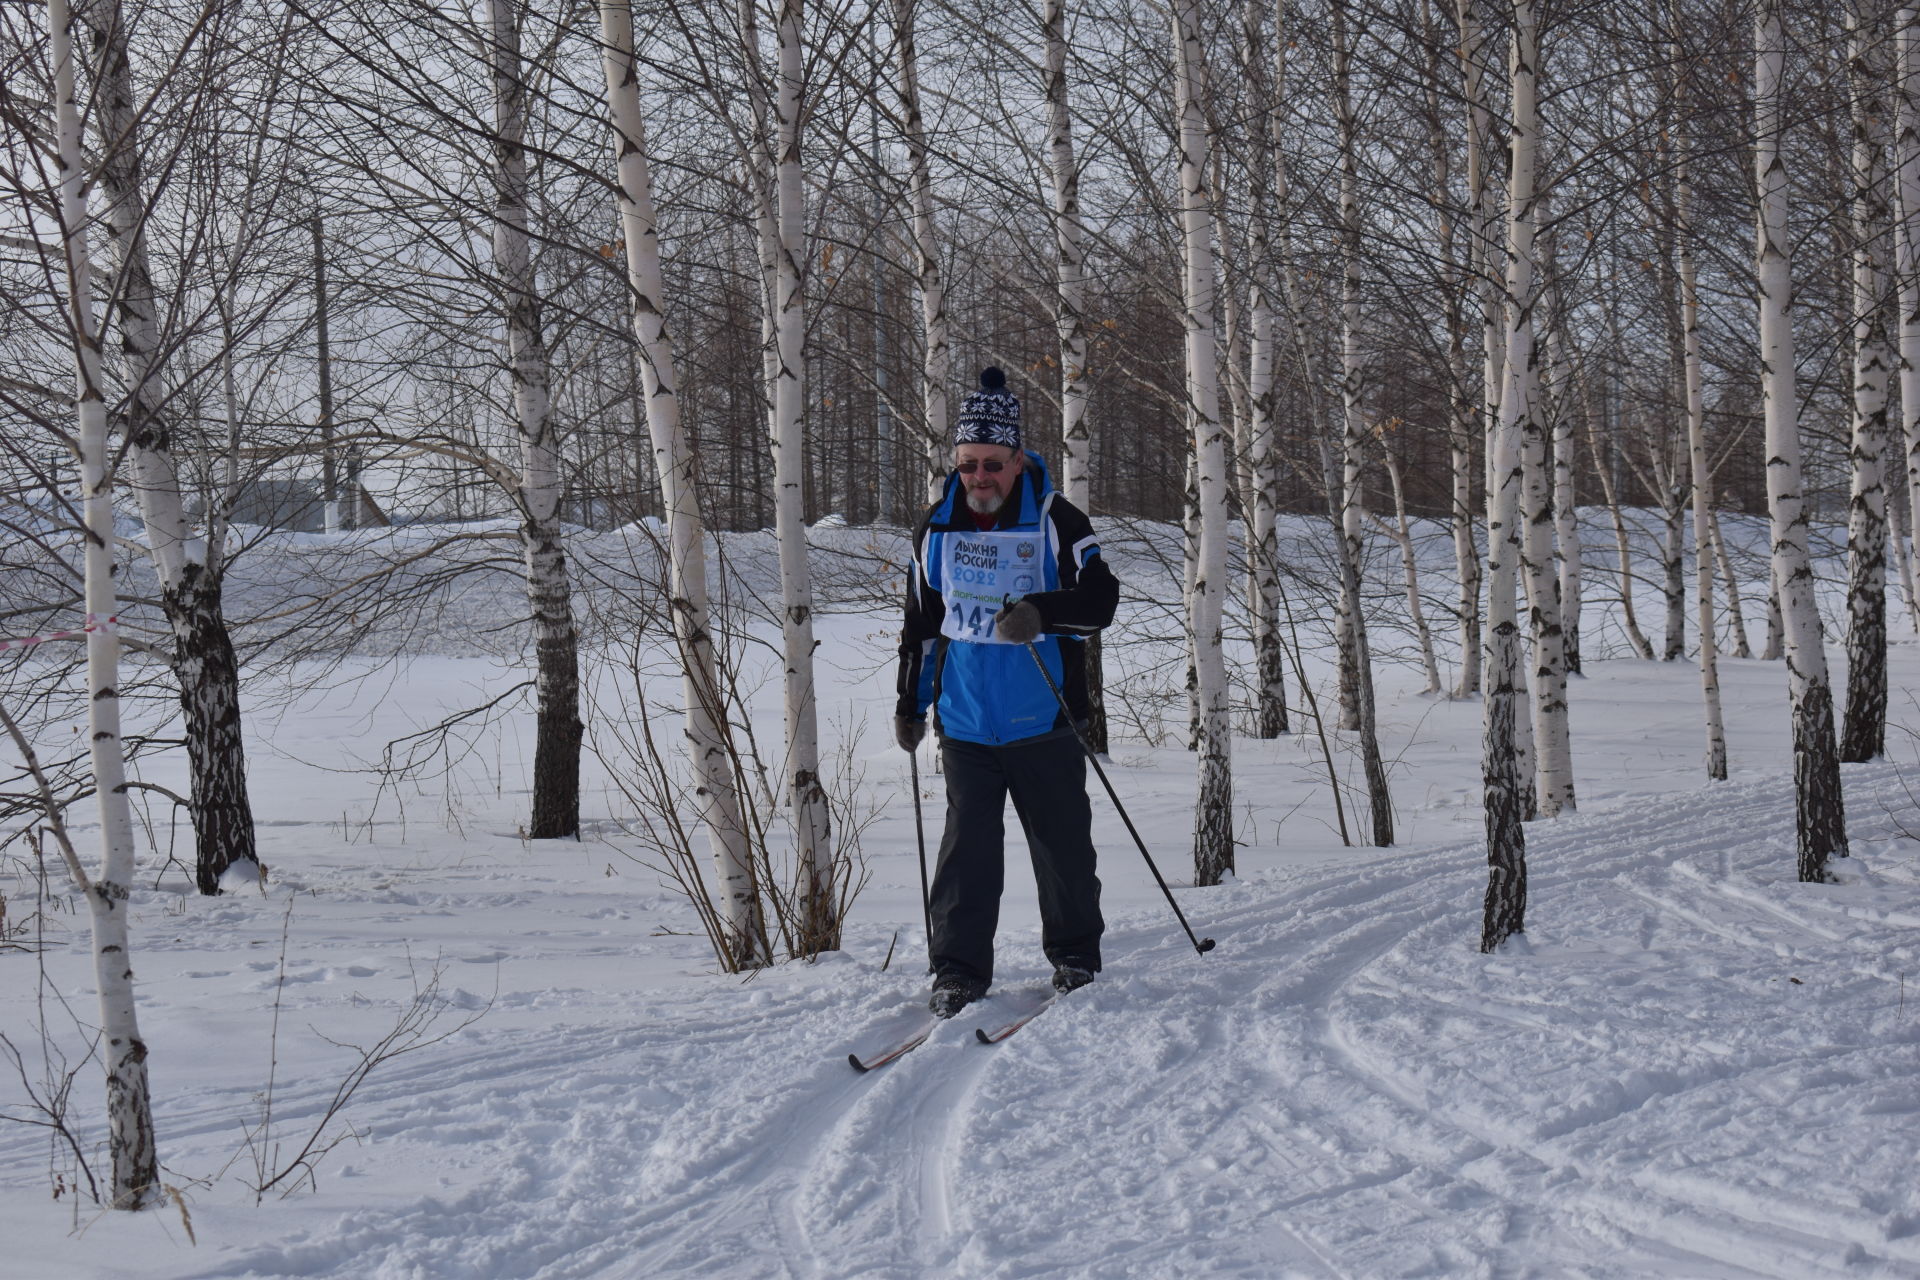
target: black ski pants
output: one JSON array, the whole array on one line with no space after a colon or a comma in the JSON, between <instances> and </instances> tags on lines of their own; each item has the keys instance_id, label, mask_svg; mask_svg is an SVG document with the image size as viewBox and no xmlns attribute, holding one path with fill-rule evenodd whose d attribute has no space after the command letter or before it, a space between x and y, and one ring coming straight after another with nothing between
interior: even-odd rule
<instances>
[{"instance_id":1,"label":"black ski pants","mask_svg":"<svg viewBox=\"0 0 1920 1280\"><path fill-rule=\"evenodd\" d=\"M993 945L1004 882L1004 808L1010 794L1028 843L1037 884L1044 954L1053 964L1100 970L1099 942L1103 931L1084 755L1071 733L1001 747L946 738L941 746L948 801L946 821L931 889L932 953L936 977L958 977L988 985L993 977Z\"/></svg>"}]
</instances>

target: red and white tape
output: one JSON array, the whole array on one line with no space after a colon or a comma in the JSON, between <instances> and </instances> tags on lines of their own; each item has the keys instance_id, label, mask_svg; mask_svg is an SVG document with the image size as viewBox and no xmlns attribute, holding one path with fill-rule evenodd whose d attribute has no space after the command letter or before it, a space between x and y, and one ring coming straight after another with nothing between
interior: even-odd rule
<instances>
[{"instance_id":1,"label":"red and white tape","mask_svg":"<svg viewBox=\"0 0 1920 1280\"><path fill-rule=\"evenodd\" d=\"M111 633L116 629L117 615L102 619L89 613L82 628L13 639L0 639L0 652L30 647L51 641L78 638L93 632Z\"/></svg>"}]
</instances>

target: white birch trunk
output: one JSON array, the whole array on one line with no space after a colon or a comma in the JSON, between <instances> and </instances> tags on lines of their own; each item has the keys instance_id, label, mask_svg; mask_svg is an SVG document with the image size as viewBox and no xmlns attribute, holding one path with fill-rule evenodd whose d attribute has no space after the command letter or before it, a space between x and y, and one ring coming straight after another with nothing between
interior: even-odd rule
<instances>
[{"instance_id":1,"label":"white birch trunk","mask_svg":"<svg viewBox=\"0 0 1920 1280\"><path fill-rule=\"evenodd\" d=\"M1848 18L1850 30L1849 70L1852 134L1851 198L1852 308L1854 317L1853 410L1848 550L1847 698L1842 721L1840 757L1843 762L1866 762L1884 755L1887 700L1886 542L1887 535L1884 451L1888 425L1892 354L1884 323L1886 302L1884 246L1893 221L1887 199L1883 139L1885 129L1883 93L1892 71L1883 58L1883 7L1875 0L1857 0Z\"/></svg>"},{"instance_id":2,"label":"white birch trunk","mask_svg":"<svg viewBox=\"0 0 1920 1280\"><path fill-rule=\"evenodd\" d=\"M1361 604L1359 567L1363 562L1364 495L1361 483L1364 444L1368 434L1362 401L1365 371L1360 348L1361 299L1360 280L1361 227L1358 188L1356 123L1351 91L1351 65L1346 0L1332 0L1334 103L1338 132L1341 287L1341 368L1342 436L1337 490L1329 498L1336 503L1342 585L1336 602L1335 635L1339 663L1340 730L1361 730L1363 722L1363 673L1360 657Z\"/></svg>"},{"instance_id":3,"label":"white birch trunk","mask_svg":"<svg viewBox=\"0 0 1920 1280\"><path fill-rule=\"evenodd\" d=\"M889 391L888 357L889 315L885 273L886 253L878 250L869 256L871 288L876 470L878 474L875 525L912 527L911 516L904 512L898 496L898 472L894 448L893 411ZM877 237L885 234L879 230L887 226L891 201L881 182L875 181L870 212ZM884 174L884 153L880 135L882 111L876 105L870 113L871 161L876 176ZM750 7L755 0L744 0Z\"/></svg>"},{"instance_id":4,"label":"white birch trunk","mask_svg":"<svg viewBox=\"0 0 1920 1280\"><path fill-rule=\"evenodd\" d=\"M1222 271L1218 298L1223 340L1220 352L1227 411L1230 418L1228 442L1230 501L1244 518L1251 510L1251 415L1247 382L1248 342L1239 297L1238 265L1246 262L1246 254L1236 238L1230 216L1229 179L1223 161L1218 137L1208 140L1212 163L1216 226L1220 241L1219 260Z\"/></svg>"},{"instance_id":5,"label":"white birch trunk","mask_svg":"<svg viewBox=\"0 0 1920 1280\"><path fill-rule=\"evenodd\" d=\"M1756 16L1755 101L1755 153L1757 206L1756 268L1765 422L1765 453L1773 552L1773 573L1781 617L1792 707L1797 813L1797 871L1801 881L1826 882L1828 858L1848 853L1834 729L1834 711L1816 598L1803 489L1790 305L1792 291L1789 224L1789 179L1781 146L1786 129L1783 87L1785 64L1784 0L1761 0Z\"/></svg>"},{"instance_id":6,"label":"white birch trunk","mask_svg":"<svg viewBox=\"0 0 1920 1280\"><path fill-rule=\"evenodd\" d=\"M1534 660L1530 706L1533 730L1535 795L1538 814L1551 817L1576 810L1576 793L1571 754L1564 633L1561 622L1559 577L1554 535L1556 521L1544 393L1540 379L1533 301L1518 297L1510 303L1527 316L1524 325L1516 319L1509 331L1509 382L1507 394L1520 397L1512 409L1520 423L1523 477L1522 565L1527 584L1528 618ZM1530 229L1534 221L1531 211L1526 220Z\"/></svg>"},{"instance_id":7,"label":"white birch trunk","mask_svg":"<svg viewBox=\"0 0 1920 1280\"><path fill-rule=\"evenodd\" d=\"M149 550L174 643L172 668L179 687L192 782L190 800L196 839L196 886L202 894L218 894L220 877L236 862L257 860L255 828L245 770L237 660L221 610L221 579L207 564L206 543L191 536L177 470L170 422L162 411L164 351L147 240L140 101L130 62L127 25L119 0L89 0L71 14L92 31L94 51L96 132L103 141L97 182L106 199L102 220L113 244L118 275L113 292L127 386L123 431Z\"/></svg>"},{"instance_id":8,"label":"white birch trunk","mask_svg":"<svg viewBox=\"0 0 1920 1280\"><path fill-rule=\"evenodd\" d=\"M570 582L559 512L563 489L560 442L552 420L548 360L530 236L529 185L525 155L527 111L517 0L488 0L488 61L493 90L496 199L493 224L493 253L504 298L506 347L521 465L518 499L523 520L521 534L536 651L537 726L529 835L535 839L577 836L579 829L579 759L583 729L578 706L578 635L571 609Z\"/></svg>"},{"instance_id":9,"label":"white birch trunk","mask_svg":"<svg viewBox=\"0 0 1920 1280\"><path fill-rule=\"evenodd\" d=\"M1063 453L1061 489L1068 501L1086 513L1091 509L1091 439L1087 411L1089 390L1088 339L1084 310L1086 289L1084 234L1079 211L1079 168L1076 160L1066 72L1065 0L1045 0L1043 23L1045 90L1048 112L1048 162L1053 194L1053 226L1056 250L1056 330L1059 347Z\"/></svg>"},{"instance_id":10,"label":"white birch trunk","mask_svg":"<svg viewBox=\"0 0 1920 1280\"><path fill-rule=\"evenodd\" d=\"M642 376L650 438L668 527L670 607L683 665L687 739L702 823L706 826L715 863L723 964L735 971L768 963L770 951L724 723L725 705L710 628L703 530L697 502L694 458L681 424L673 350L663 311L664 286L633 45L633 26L628 0L602 0L603 63L617 160L618 197L636 334L642 353Z\"/></svg>"},{"instance_id":11,"label":"white birch trunk","mask_svg":"<svg viewBox=\"0 0 1920 1280\"><path fill-rule=\"evenodd\" d=\"M1728 778L1728 762L1717 663L1710 501L1713 487L1706 445L1703 380L1696 267L1693 254L1692 195L1690 181L1691 127L1683 74L1675 73L1676 108L1674 198L1676 218L1675 249L1679 284L1684 396L1689 454L1695 558L1697 623L1706 743L1705 763L1709 779L1719 781ZM1673 66L1681 67L1677 29L1673 49Z\"/></svg>"},{"instance_id":12,"label":"white birch trunk","mask_svg":"<svg viewBox=\"0 0 1920 1280\"><path fill-rule=\"evenodd\" d=\"M1310 399L1309 417L1318 425L1322 415L1320 396L1323 385L1317 354L1319 336L1301 301L1299 282L1295 275L1291 224L1288 210L1290 198L1289 145L1280 112L1274 112L1270 133L1273 143L1268 155L1272 165L1270 205L1281 213L1274 227L1275 261L1279 300L1284 311L1301 380ZM1285 95L1285 52L1290 40L1286 25L1288 0L1276 0L1276 102ZM1303 696L1311 697L1303 687Z\"/></svg>"},{"instance_id":13,"label":"white birch trunk","mask_svg":"<svg viewBox=\"0 0 1920 1280\"><path fill-rule=\"evenodd\" d=\"M1270 740L1289 732L1289 723L1279 611L1277 520L1279 501L1279 471L1277 453L1275 366L1276 317L1264 288L1255 284L1249 377L1250 423L1250 469L1253 501L1249 524L1248 606L1251 616L1256 668L1256 737Z\"/></svg>"},{"instance_id":14,"label":"white birch trunk","mask_svg":"<svg viewBox=\"0 0 1920 1280\"><path fill-rule=\"evenodd\" d=\"M782 0L779 22L777 182L780 249L777 274L777 343L780 371L775 390L775 508L781 584L787 742L786 767L798 849L802 918L797 947L803 957L838 948L840 928L835 902L830 820L826 794L820 778L811 586L806 526L804 521L806 465L804 454L805 370L803 361L805 228L801 140L803 101L802 0Z\"/></svg>"},{"instance_id":15,"label":"white birch trunk","mask_svg":"<svg viewBox=\"0 0 1920 1280\"><path fill-rule=\"evenodd\" d=\"M1488 953L1525 928L1526 885L1524 780L1517 743L1523 687L1515 584L1521 559L1520 500L1524 482L1521 446L1532 365L1531 301L1533 296L1534 168L1539 140L1536 99L1537 31L1531 0L1515 0L1512 6L1511 135L1508 206L1506 366L1509 372L1501 400L1500 422L1489 448L1486 683L1483 765L1489 880L1483 907L1481 950Z\"/></svg>"},{"instance_id":16,"label":"white birch trunk","mask_svg":"<svg viewBox=\"0 0 1920 1280\"><path fill-rule=\"evenodd\" d=\"M950 459L949 400L951 357L945 293L939 257L929 155L920 102L915 34L915 16L918 0L893 0L900 97L905 120L904 135L909 157L909 178L918 289L921 299L924 336L922 384L925 424L926 493L928 502L938 501L943 491Z\"/></svg>"},{"instance_id":17,"label":"white birch trunk","mask_svg":"<svg viewBox=\"0 0 1920 1280\"><path fill-rule=\"evenodd\" d=\"M1193 625L1198 605L1196 592L1202 580L1200 566L1200 501L1198 481L1198 460L1190 448L1186 458L1182 514L1183 550L1182 609L1186 647L1186 664L1184 682L1188 709L1187 750L1199 752L1204 731L1202 705L1200 696L1198 642Z\"/></svg>"},{"instance_id":18,"label":"white birch trunk","mask_svg":"<svg viewBox=\"0 0 1920 1280\"><path fill-rule=\"evenodd\" d=\"M1908 567L1920 552L1920 8L1902 4L1895 17L1897 52L1896 88L1897 138L1895 155L1897 207L1895 250L1899 314L1899 378L1909 537L1914 537L1914 553L1905 558ZM1914 603L1914 591L1908 588L1909 610L1915 630L1920 632L1920 607Z\"/></svg>"},{"instance_id":19,"label":"white birch trunk","mask_svg":"<svg viewBox=\"0 0 1920 1280\"><path fill-rule=\"evenodd\" d=\"M1496 214L1489 175L1493 137L1493 119L1482 61L1487 37L1478 13L1478 0L1456 0L1463 93L1468 112L1467 151L1467 189L1470 206L1469 263L1481 320L1482 383L1471 431L1487 443L1496 429L1503 359L1497 277L1499 248L1494 226ZM1462 655L1456 697L1471 697L1482 689L1481 581L1478 552L1473 543L1471 515L1471 440L1464 429L1453 445L1456 556L1463 564L1471 558L1474 567L1460 574L1460 604ZM1491 447L1487 446L1482 471L1491 475Z\"/></svg>"},{"instance_id":20,"label":"white birch trunk","mask_svg":"<svg viewBox=\"0 0 1920 1280\"><path fill-rule=\"evenodd\" d=\"M1617 490L1596 439L1593 450L1596 474L1601 482L1603 498L1607 506L1614 535L1617 569L1622 606L1622 625L1631 647L1638 658L1649 661L1654 659L1653 648L1638 625L1634 601L1634 585L1630 541L1619 504Z\"/></svg>"},{"instance_id":21,"label":"white birch trunk","mask_svg":"<svg viewBox=\"0 0 1920 1280\"><path fill-rule=\"evenodd\" d=\"M220 495L210 511L207 524L208 562L215 572L223 572L232 517L240 496L239 460L243 437L239 389L233 356L236 344L232 321L231 297L224 293L218 298L221 317L221 351L220 356L223 415L227 432L225 455L222 461Z\"/></svg>"},{"instance_id":22,"label":"white birch trunk","mask_svg":"<svg viewBox=\"0 0 1920 1280\"><path fill-rule=\"evenodd\" d=\"M110 1205L135 1210L157 1201L159 1178L145 1043L138 1026L130 956L129 897L135 861L134 831L127 794L120 716L112 487L101 332L93 306L82 126L77 93L71 15L66 0L49 0L49 53L54 77L58 215L65 246L68 336L75 362L76 428L80 452L80 500L84 526L84 595L86 604L89 747L102 842L99 874L90 878L76 860L69 868L88 903L102 1031L111 1170Z\"/></svg>"},{"instance_id":23,"label":"white birch trunk","mask_svg":"<svg viewBox=\"0 0 1920 1280\"><path fill-rule=\"evenodd\" d=\"M1056 331L1059 349L1063 454L1061 487L1068 501L1085 513L1092 513L1091 487L1092 451L1088 404L1090 392L1089 343L1085 314L1086 275L1083 227L1079 210L1079 168L1075 151L1066 69L1065 0L1045 0L1043 27L1045 92L1048 108L1048 162L1053 194L1053 224L1056 248ZM1089 720L1085 736L1095 753L1105 754L1108 745L1100 635L1095 635L1084 641Z\"/></svg>"},{"instance_id":24,"label":"white birch trunk","mask_svg":"<svg viewBox=\"0 0 1920 1280\"><path fill-rule=\"evenodd\" d=\"M1685 522L1687 482L1683 479L1678 458L1670 458L1657 471L1664 493L1663 511L1666 533L1662 554L1663 590L1666 617L1662 661L1677 661L1685 656Z\"/></svg>"},{"instance_id":25,"label":"white birch trunk","mask_svg":"<svg viewBox=\"0 0 1920 1280\"><path fill-rule=\"evenodd\" d=\"M1208 137L1203 105L1207 85L1197 0L1175 0L1173 12L1176 110L1180 150L1181 224L1183 246L1187 407L1196 458L1199 519L1197 574L1190 609L1202 727L1194 841L1195 884L1214 885L1234 869L1229 692L1222 644L1223 598L1227 584L1228 457L1219 408L1214 320L1213 203L1207 188Z\"/></svg>"},{"instance_id":26,"label":"white birch trunk","mask_svg":"<svg viewBox=\"0 0 1920 1280\"><path fill-rule=\"evenodd\" d=\"M1537 301L1528 305L1530 317L1529 370L1522 371L1526 384L1525 402L1518 410L1522 414L1523 510L1523 560L1533 661L1529 702L1536 815L1554 816L1575 810L1575 791L1568 719L1566 638L1560 606L1560 552L1555 541L1559 523L1551 439L1555 414L1552 361L1541 356L1553 348L1554 255L1551 242L1534 248ZM1545 210L1545 199L1537 200L1529 223L1536 227Z\"/></svg>"},{"instance_id":27,"label":"white birch trunk","mask_svg":"<svg viewBox=\"0 0 1920 1280\"><path fill-rule=\"evenodd\" d=\"M1744 605L1738 579L1728 554L1718 518L1709 499L1708 512L1708 523L1713 545L1713 553L1727 594L1729 619L1734 641L1734 658L1751 659L1752 654L1743 613Z\"/></svg>"},{"instance_id":28,"label":"white birch trunk","mask_svg":"<svg viewBox=\"0 0 1920 1280\"><path fill-rule=\"evenodd\" d=\"M1767 638L1761 657L1763 661L1778 661L1784 659L1786 640L1785 626L1781 615L1777 566L1772 564L1770 556L1769 588L1766 597L1766 620Z\"/></svg>"},{"instance_id":29,"label":"white birch trunk","mask_svg":"<svg viewBox=\"0 0 1920 1280\"><path fill-rule=\"evenodd\" d=\"M1438 215L1437 236L1446 301L1447 357L1450 382L1448 435L1450 475L1450 520L1458 594L1461 664L1456 698L1478 690L1480 654L1480 565L1474 534L1473 485L1474 442L1483 436L1477 396L1470 389L1471 374L1467 351L1467 320L1461 289L1474 268L1475 250L1469 245L1467 265L1460 262L1458 232L1452 215L1453 189L1451 150L1443 101L1445 97L1446 42L1435 30L1431 0L1421 0L1422 30L1431 51L1425 93L1434 184L1434 206ZM1477 141L1469 137L1469 189L1478 178ZM1477 32L1467 32L1459 41L1464 62L1467 33L1478 39ZM1474 67L1471 87L1477 92L1479 71ZM1469 668L1472 673L1472 689L1467 688Z\"/></svg>"},{"instance_id":30,"label":"white birch trunk","mask_svg":"<svg viewBox=\"0 0 1920 1280\"><path fill-rule=\"evenodd\" d=\"M776 440L780 431L778 388L781 372L778 330L781 243L776 208L774 143L767 126L773 110L769 102L763 65L758 0L739 0L736 6L745 76L745 88L751 120L748 149L743 168L753 204L756 252L759 275L762 387L768 440Z\"/></svg>"},{"instance_id":31,"label":"white birch trunk","mask_svg":"<svg viewBox=\"0 0 1920 1280\"><path fill-rule=\"evenodd\" d=\"M1264 210L1255 210L1250 220L1249 460L1253 504L1248 512L1248 600L1254 642L1257 686L1256 736L1269 740L1288 732L1289 722L1281 631L1277 532L1280 476L1277 443L1276 339L1278 322L1269 281L1274 266ZM1269 177L1283 166L1283 115L1275 108L1285 84L1286 54L1285 0L1276 4L1275 83L1269 92L1259 76L1260 0L1246 0L1244 12L1243 73L1256 95L1252 185L1256 191L1278 190Z\"/></svg>"},{"instance_id":32,"label":"white birch trunk","mask_svg":"<svg viewBox=\"0 0 1920 1280\"><path fill-rule=\"evenodd\" d=\"M1577 495L1575 487L1576 439L1566 363L1557 353L1565 340L1557 333L1549 339L1556 353L1549 366L1555 370L1551 435L1554 513L1565 671L1569 677L1581 673L1580 630L1583 597L1582 554L1577 514Z\"/></svg>"},{"instance_id":33,"label":"white birch trunk","mask_svg":"<svg viewBox=\"0 0 1920 1280\"><path fill-rule=\"evenodd\" d=\"M1339 124L1342 246L1342 364L1343 442L1338 492L1340 601L1336 632L1340 646L1342 707L1341 727L1357 729L1368 790L1373 842L1381 848L1394 844L1390 795L1378 745L1374 690L1367 633L1362 607L1364 503L1362 472L1368 430L1362 400L1364 369L1360 348L1360 278L1361 225L1356 154L1359 144L1351 87L1351 53L1345 0L1336 0L1332 7L1334 49L1335 106Z\"/></svg>"},{"instance_id":34,"label":"white birch trunk","mask_svg":"<svg viewBox=\"0 0 1920 1280\"><path fill-rule=\"evenodd\" d=\"M1920 631L1920 590L1916 586L1913 569L1913 558L1908 549L1906 519L1902 504L1903 494L1890 487L1886 504L1888 542L1908 612L1916 631Z\"/></svg>"},{"instance_id":35,"label":"white birch trunk","mask_svg":"<svg viewBox=\"0 0 1920 1280\"><path fill-rule=\"evenodd\" d=\"M1424 693L1436 694L1442 691L1443 684L1438 667L1430 629L1425 618L1419 585L1416 552L1405 503L1403 481L1400 466L1383 439L1383 460L1388 472L1395 503L1395 523L1388 528L1401 552L1404 584L1410 618L1415 628L1427 681Z\"/></svg>"}]
</instances>

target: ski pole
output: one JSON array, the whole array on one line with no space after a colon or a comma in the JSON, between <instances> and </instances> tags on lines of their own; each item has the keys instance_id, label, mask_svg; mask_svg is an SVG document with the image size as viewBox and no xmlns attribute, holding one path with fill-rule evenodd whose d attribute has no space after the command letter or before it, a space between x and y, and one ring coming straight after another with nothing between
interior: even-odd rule
<instances>
[{"instance_id":1,"label":"ski pole","mask_svg":"<svg viewBox=\"0 0 1920 1280\"><path fill-rule=\"evenodd\" d=\"M933 973L934 969L930 906L930 894L916 749L910 753L910 769L919 863L920 880L922 891L923 914L928 952L928 973Z\"/></svg>"},{"instance_id":2,"label":"ski pole","mask_svg":"<svg viewBox=\"0 0 1920 1280\"><path fill-rule=\"evenodd\" d=\"M1205 954L1216 946L1215 940L1198 938L1194 933L1103 769L1068 706L1061 690L1047 669L1035 643L1029 640L1025 646L1034 660L1069 724L1087 759L1092 765L1183 929L1199 954Z\"/></svg>"}]
</instances>

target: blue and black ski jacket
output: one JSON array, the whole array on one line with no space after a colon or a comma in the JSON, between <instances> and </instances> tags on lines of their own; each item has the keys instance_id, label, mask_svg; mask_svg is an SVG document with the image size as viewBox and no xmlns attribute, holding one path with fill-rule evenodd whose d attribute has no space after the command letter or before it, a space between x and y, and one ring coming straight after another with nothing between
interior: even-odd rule
<instances>
[{"instance_id":1,"label":"blue and black ski jacket","mask_svg":"<svg viewBox=\"0 0 1920 1280\"><path fill-rule=\"evenodd\" d=\"M900 647L897 714L918 720L934 706L941 735L970 742L1000 745L1068 732L1071 726L1024 645L970 642L942 634L948 607L943 576L950 559L947 539L978 533L957 473L950 473L942 499L929 510L916 532ZM1021 476L989 533L1031 533L1044 540L1035 589L1018 594L1039 610L1043 632L1034 645L1065 696L1075 722L1088 718L1084 641L1112 622L1120 586L1104 562L1088 517L1055 491L1043 460L1029 450Z\"/></svg>"}]
</instances>

